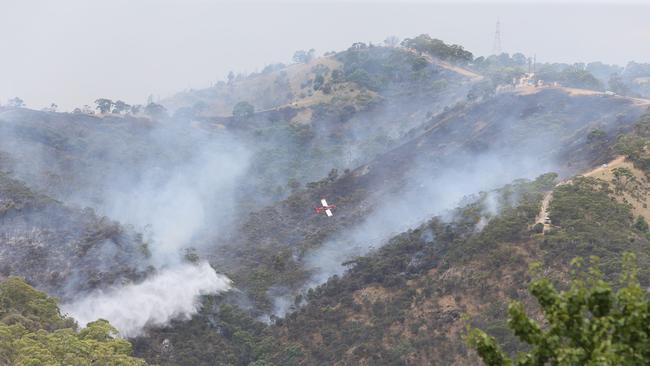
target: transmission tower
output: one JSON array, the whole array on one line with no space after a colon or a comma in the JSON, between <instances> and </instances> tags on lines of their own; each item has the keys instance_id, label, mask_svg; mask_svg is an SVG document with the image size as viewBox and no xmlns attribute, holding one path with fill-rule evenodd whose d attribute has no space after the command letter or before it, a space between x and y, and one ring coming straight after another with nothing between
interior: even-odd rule
<instances>
[{"instance_id":1,"label":"transmission tower","mask_svg":"<svg viewBox=\"0 0 650 366\"><path fill-rule=\"evenodd\" d=\"M493 46L493 54L495 55L499 55L502 53L501 40L500 22L501 21L497 20Z\"/></svg>"}]
</instances>

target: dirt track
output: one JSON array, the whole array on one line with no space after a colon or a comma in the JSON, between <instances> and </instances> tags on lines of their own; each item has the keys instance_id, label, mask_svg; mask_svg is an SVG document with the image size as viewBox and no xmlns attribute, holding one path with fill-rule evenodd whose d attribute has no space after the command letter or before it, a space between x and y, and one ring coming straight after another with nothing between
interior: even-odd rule
<instances>
[{"instance_id":1,"label":"dirt track","mask_svg":"<svg viewBox=\"0 0 650 366\"><path fill-rule=\"evenodd\" d=\"M604 165L602 165L582 175L586 177L595 177L600 174L600 175L604 175L604 173L613 169L620 166L625 160L625 156L619 156L608 163Z\"/></svg>"},{"instance_id":2,"label":"dirt track","mask_svg":"<svg viewBox=\"0 0 650 366\"><path fill-rule=\"evenodd\" d=\"M574 88L558 86L543 85L545 86L520 86L514 89L514 93L521 95L535 94L545 89L554 89L563 91L572 96L599 96L611 98L621 98L629 100L638 105L650 105L650 99L630 97L618 95L607 96L604 92L587 89Z\"/></svg>"},{"instance_id":3,"label":"dirt track","mask_svg":"<svg viewBox=\"0 0 650 366\"><path fill-rule=\"evenodd\" d=\"M544 231L546 231L551 228L550 227L550 223L546 223L546 218L548 214L549 205L551 200L552 200L553 191L548 191L544 196L540 210L535 220L536 223L542 223L544 226Z\"/></svg>"}]
</instances>

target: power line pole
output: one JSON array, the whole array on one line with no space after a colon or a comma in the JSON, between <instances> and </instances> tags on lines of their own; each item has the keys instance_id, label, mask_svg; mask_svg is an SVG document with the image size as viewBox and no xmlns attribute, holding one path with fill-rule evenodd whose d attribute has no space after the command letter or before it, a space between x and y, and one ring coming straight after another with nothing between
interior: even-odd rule
<instances>
[{"instance_id":1,"label":"power line pole","mask_svg":"<svg viewBox=\"0 0 650 366\"><path fill-rule=\"evenodd\" d=\"M501 40L500 22L497 18L496 29L494 38L493 49L493 54L495 55L499 55L502 53Z\"/></svg>"}]
</instances>

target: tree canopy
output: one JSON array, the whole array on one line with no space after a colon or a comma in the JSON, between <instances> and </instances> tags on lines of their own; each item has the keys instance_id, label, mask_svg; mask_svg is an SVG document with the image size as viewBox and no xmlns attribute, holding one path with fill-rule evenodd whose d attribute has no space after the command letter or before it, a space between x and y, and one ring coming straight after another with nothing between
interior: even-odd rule
<instances>
[{"instance_id":1,"label":"tree canopy","mask_svg":"<svg viewBox=\"0 0 650 366\"><path fill-rule=\"evenodd\" d=\"M124 112L127 112L131 107L130 105L121 100L117 100L113 105L113 108L112 113L120 114Z\"/></svg>"},{"instance_id":2,"label":"tree canopy","mask_svg":"<svg viewBox=\"0 0 650 366\"><path fill-rule=\"evenodd\" d=\"M292 58L294 62L299 63L309 63L315 56L315 49L311 49L307 51L303 50L299 50L295 52Z\"/></svg>"},{"instance_id":3,"label":"tree canopy","mask_svg":"<svg viewBox=\"0 0 650 366\"><path fill-rule=\"evenodd\" d=\"M105 98L100 98L96 100L95 99L96 109L97 109L102 113L108 113L110 112L113 105L114 104L112 100Z\"/></svg>"},{"instance_id":4,"label":"tree canopy","mask_svg":"<svg viewBox=\"0 0 650 366\"><path fill-rule=\"evenodd\" d=\"M533 365L650 365L650 303L638 280L634 254L625 253L623 267L618 290L614 290L615 286L604 280L598 268L598 258L592 257L588 270L582 270L583 259L577 258L571 261L575 268L569 288L559 292L547 277L537 276L529 285L529 291L537 299L546 322L542 325L527 315L522 303L515 301L508 306L508 326L521 341L531 346L529 351L519 353L513 360L501 350L495 339L479 329L469 328L468 341L488 366Z\"/></svg>"},{"instance_id":5,"label":"tree canopy","mask_svg":"<svg viewBox=\"0 0 650 366\"><path fill-rule=\"evenodd\" d=\"M234 117L239 120L244 120L249 118L254 114L255 110L254 106L249 103L245 101L241 101L236 104L233 108L232 112Z\"/></svg>"},{"instance_id":6,"label":"tree canopy","mask_svg":"<svg viewBox=\"0 0 650 366\"><path fill-rule=\"evenodd\" d=\"M438 39L433 39L427 34L422 34L414 38L408 38L401 42L402 46L413 49L421 53L425 53L441 59L459 62L468 62L473 60L473 54L459 45L449 45Z\"/></svg>"},{"instance_id":7,"label":"tree canopy","mask_svg":"<svg viewBox=\"0 0 650 366\"><path fill-rule=\"evenodd\" d=\"M24 107L25 105L24 100L18 97L13 97L15 98L9 99L8 104L8 106L17 108Z\"/></svg>"},{"instance_id":8,"label":"tree canopy","mask_svg":"<svg viewBox=\"0 0 650 366\"><path fill-rule=\"evenodd\" d=\"M33 288L17 277L10 277L0 282L0 364L21 366L60 365L97 365L116 366L120 365L131 366L146 365L145 361L131 356L131 345L127 340L116 338L117 330L105 320L98 320L90 323L84 328L77 332L74 320L61 314L56 300Z\"/></svg>"},{"instance_id":9,"label":"tree canopy","mask_svg":"<svg viewBox=\"0 0 650 366\"><path fill-rule=\"evenodd\" d=\"M151 103L147 104L144 108L144 113L151 117L151 118L158 119L163 119L168 117L167 114L167 110L163 105L155 103Z\"/></svg>"}]
</instances>

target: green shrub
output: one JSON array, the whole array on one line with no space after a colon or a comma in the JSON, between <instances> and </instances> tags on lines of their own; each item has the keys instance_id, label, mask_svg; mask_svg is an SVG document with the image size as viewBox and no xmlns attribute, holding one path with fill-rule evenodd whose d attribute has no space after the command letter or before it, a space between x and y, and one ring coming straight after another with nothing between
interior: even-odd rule
<instances>
[{"instance_id":1,"label":"green shrub","mask_svg":"<svg viewBox=\"0 0 650 366\"><path fill-rule=\"evenodd\" d=\"M586 272L580 269L581 259L575 259L572 263L578 266L578 273L567 290L559 291L553 286L550 279L543 277L536 278L529 284L529 291L537 300L543 312L547 324L542 325L526 315L523 304L519 302L512 302L508 308L508 325L520 340L532 346L531 351L519 353L514 361L503 352L493 337L476 328L468 328L468 342L488 366L527 365L650 365L650 330L647 326L647 320L650 316L650 304L636 277L637 271L633 255L626 253L621 280L621 288L615 291L612 284L605 281L596 266L592 265Z\"/></svg>"}]
</instances>

